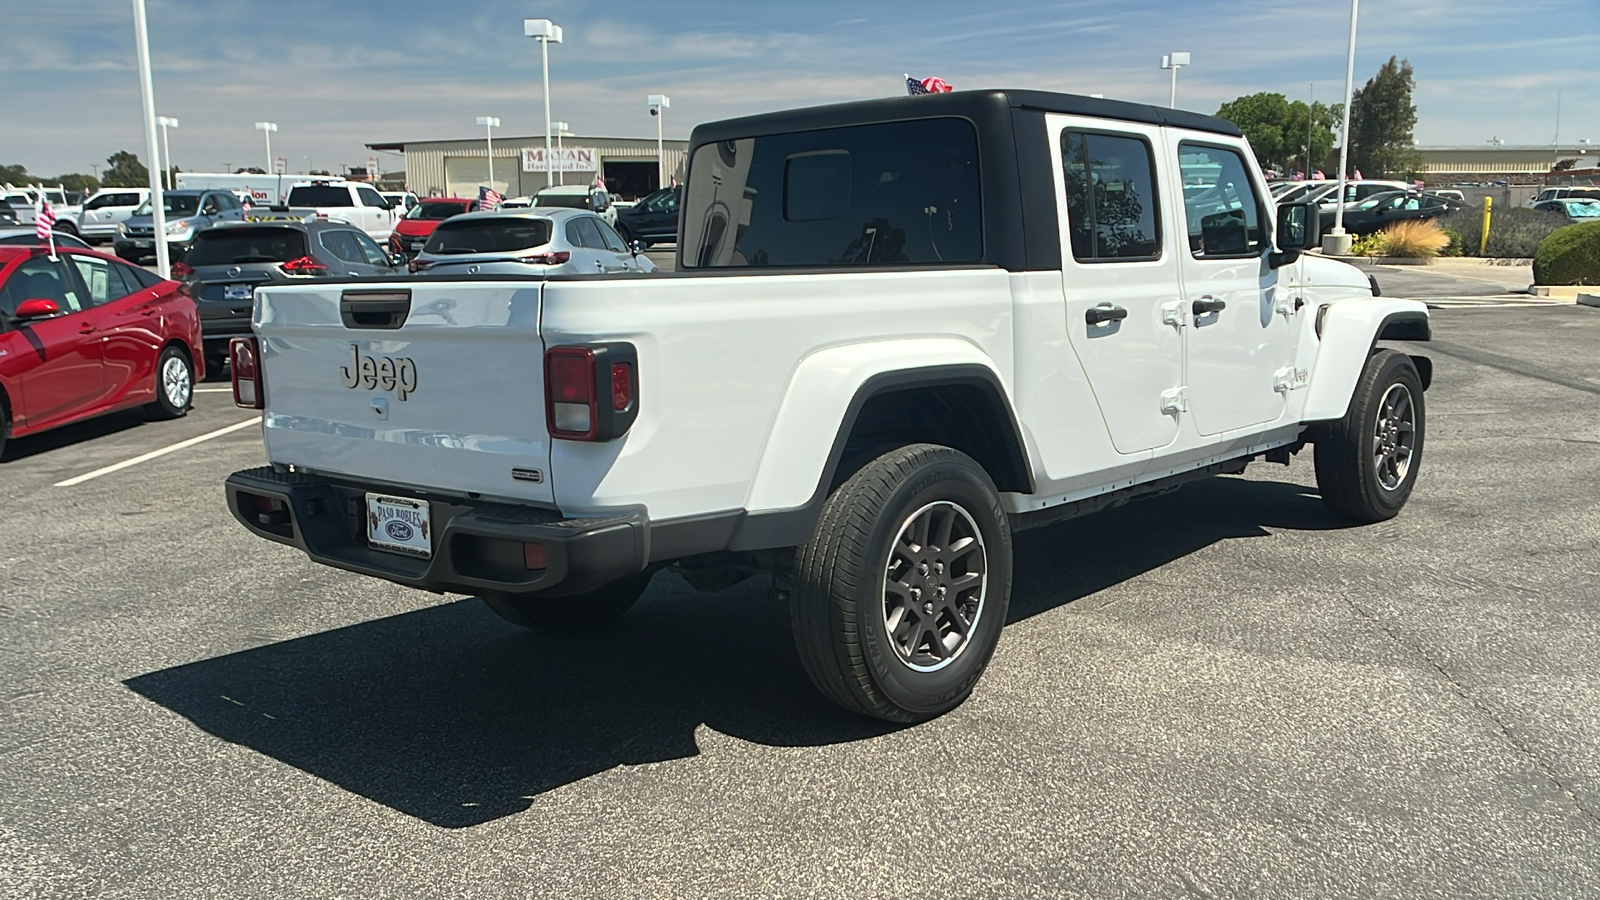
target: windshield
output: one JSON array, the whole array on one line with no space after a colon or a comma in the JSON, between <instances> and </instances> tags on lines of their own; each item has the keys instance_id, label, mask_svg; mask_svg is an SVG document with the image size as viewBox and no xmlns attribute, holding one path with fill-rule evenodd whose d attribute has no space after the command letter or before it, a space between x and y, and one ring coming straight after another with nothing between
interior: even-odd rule
<instances>
[{"instance_id":1,"label":"windshield","mask_svg":"<svg viewBox=\"0 0 1600 900\"><path fill-rule=\"evenodd\" d=\"M440 255L512 252L541 246L549 242L553 224L547 219L516 217L492 217L467 220L449 220L440 224L426 244L423 252Z\"/></svg>"},{"instance_id":2,"label":"windshield","mask_svg":"<svg viewBox=\"0 0 1600 900\"><path fill-rule=\"evenodd\" d=\"M355 205L349 190L344 187L309 185L292 187L286 203L292 207L350 207Z\"/></svg>"},{"instance_id":3,"label":"windshield","mask_svg":"<svg viewBox=\"0 0 1600 900\"><path fill-rule=\"evenodd\" d=\"M540 194L535 197L533 205L543 207L558 207L576 209L587 209L589 200L587 195Z\"/></svg>"},{"instance_id":4,"label":"windshield","mask_svg":"<svg viewBox=\"0 0 1600 900\"><path fill-rule=\"evenodd\" d=\"M404 218L416 220L442 220L463 213L466 209L466 203L458 201L453 202L423 201L408 212Z\"/></svg>"},{"instance_id":5,"label":"windshield","mask_svg":"<svg viewBox=\"0 0 1600 900\"><path fill-rule=\"evenodd\" d=\"M187 216L192 216L198 211L200 199L199 195L182 195L164 194L163 199L163 210L166 215ZM147 198L132 214L140 216L147 216L152 214L152 203Z\"/></svg>"},{"instance_id":6,"label":"windshield","mask_svg":"<svg viewBox=\"0 0 1600 900\"><path fill-rule=\"evenodd\" d=\"M306 235L300 229L278 226L210 229L197 233L193 247L185 254L184 262L193 267L258 262L285 262L307 255Z\"/></svg>"},{"instance_id":7,"label":"windshield","mask_svg":"<svg viewBox=\"0 0 1600 900\"><path fill-rule=\"evenodd\" d=\"M1565 202L1567 215L1571 217L1600 217L1600 200L1574 200Z\"/></svg>"}]
</instances>

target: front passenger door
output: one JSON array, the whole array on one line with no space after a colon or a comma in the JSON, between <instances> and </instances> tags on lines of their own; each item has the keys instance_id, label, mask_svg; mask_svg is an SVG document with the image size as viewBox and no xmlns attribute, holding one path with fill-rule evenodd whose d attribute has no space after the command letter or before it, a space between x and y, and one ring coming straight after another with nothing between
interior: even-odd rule
<instances>
[{"instance_id":1,"label":"front passenger door","mask_svg":"<svg viewBox=\"0 0 1600 900\"><path fill-rule=\"evenodd\" d=\"M15 332L6 349L23 362L17 375L21 388L18 419L32 425L43 425L90 412L104 393L101 334L89 315L89 304L63 263L39 255L21 264L0 287L0 313L9 319L23 300L39 298L53 300L65 314L52 318L8 324L8 330ZM5 361L16 366L17 358Z\"/></svg>"},{"instance_id":2,"label":"front passenger door","mask_svg":"<svg viewBox=\"0 0 1600 900\"><path fill-rule=\"evenodd\" d=\"M1249 167L1238 148L1186 140L1176 146L1187 227L1187 245L1182 256L1183 315L1186 319L1188 402L1196 427L1205 436L1276 421L1285 409L1285 395L1275 387L1275 376L1292 362L1291 320L1298 314L1288 299L1278 304L1278 271L1267 265L1272 246L1272 219L1260 198L1266 194L1252 179Z\"/></svg>"}]
</instances>

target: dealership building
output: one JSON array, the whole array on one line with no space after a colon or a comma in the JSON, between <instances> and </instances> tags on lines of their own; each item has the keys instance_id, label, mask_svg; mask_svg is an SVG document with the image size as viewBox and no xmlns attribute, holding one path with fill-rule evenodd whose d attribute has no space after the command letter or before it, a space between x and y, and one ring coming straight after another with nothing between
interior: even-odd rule
<instances>
[{"instance_id":1,"label":"dealership building","mask_svg":"<svg viewBox=\"0 0 1600 900\"><path fill-rule=\"evenodd\" d=\"M548 164L554 169L552 184L588 184L603 176L611 193L629 199L640 197L662 186L660 173L664 168L665 178L682 180L688 141L664 140L659 159L656 139L622 138L563 135ZM479 186L490 183L489 158L484 138L473 139L375 143L365 145L372 150L401 153L405 159L405 186L420 196L476 196ZM543 134L529 137L493 137L493 185L504 197L530 196L546 184L545 140Z\"/></svg>"}]
</instances>

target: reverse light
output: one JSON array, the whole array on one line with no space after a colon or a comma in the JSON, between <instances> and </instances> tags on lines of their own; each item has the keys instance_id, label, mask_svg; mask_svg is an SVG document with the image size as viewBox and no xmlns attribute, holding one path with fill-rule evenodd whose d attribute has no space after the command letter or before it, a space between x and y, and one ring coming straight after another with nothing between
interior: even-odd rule
<instances>
[{"instance_id":1,"label":"reverse light","mask_svg":"<svg viewBox=\"0 0 1600 900\"><path fill-rule=\"evenodd\" d=\"M322 275L328 273L328 268L309 255L307 255L282 263L279 268L287 274L301 276Z\"/></svg>"},{"instance_id":2,"label":"reverse light","mask_svg":"<svg viewBox=\"0 0 1600 900\"><path fill-rule=\"evenodd\" d=\"M234 338L230 341L229 354L233 396L237 407L249 409L262 409L264 405L263 379L261 370L259 341L255 336Z\"/></svg>"},{"instance_id":3,"label":"reverse light","mask_svg":"<svg viewBox=\"0 0 1600 900\"><path fill-rule=\"evenodd\" d=\"M552 438L582 441L607 441L625 435L638 414L637 352L630 343L609 343L551 348L545 355L547 425Z\"/></svg>"},{"instance_id":4,"label":"reverse light","mask_svg":"<svg viewBox=\"0 0 1600 900\"><path fill-rule=\"evenodd\" d=\"M535 265L559 265L568 262L572 256L569 251L554 251L547 253L518 257L515 261Z\"/></svg>"}]
</instances>

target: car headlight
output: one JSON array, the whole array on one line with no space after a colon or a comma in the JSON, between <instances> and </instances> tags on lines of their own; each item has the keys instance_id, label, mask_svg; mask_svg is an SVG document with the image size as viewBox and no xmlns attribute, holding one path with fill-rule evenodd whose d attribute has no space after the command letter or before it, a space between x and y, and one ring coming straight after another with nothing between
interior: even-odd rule
<instances>
[{"instance_id":1,"label":"car headlight","mask_svg":"<svg viewBox=\"0 0 1600 900\"><path fill-rule=\"evenodd\" d=\"M171 235L181 234L190 230L192 226L188 221L179 220L179 221L170 222L165 224L165 233Z\"/></svg>"},{"instance_id":2,"label":"car headlight","mask_svg":"<svg viewBox=\"0 0 1600 900\"><path fill-rule=\"evenodd\" d=\"M119 223L117 227L118 234L125 237L129 234L126 223Z\"/></svg>"}]
</instances>

